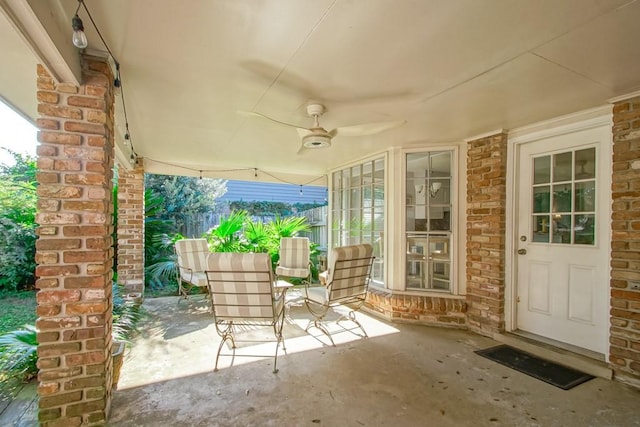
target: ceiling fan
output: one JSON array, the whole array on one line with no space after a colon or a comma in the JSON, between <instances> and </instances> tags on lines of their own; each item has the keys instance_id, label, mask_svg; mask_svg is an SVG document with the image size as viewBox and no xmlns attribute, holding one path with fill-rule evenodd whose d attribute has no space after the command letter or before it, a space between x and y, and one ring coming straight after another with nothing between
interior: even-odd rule
<instances>
[{"instance_id":1,"label":"ceiling fan","mask_svg":"<svg viewBox=\"0 0 640 427\"><path fill-rule=\"evenodd\" d=\"M306 106L307 113L314 121L313 125L309 128L307 128L283 122L259 113L253 112L240 112L243 114L266 119L277 124L294 128L298 131L302 144L298 153L307 148L312 149L330 147L332 138L336 136L365 136L380 133L405 124L405 120L386 121L339 127L328 131L322 127L319 122L319 118L327 111L323 104L311 103Z\"/></svg>"}]
</instances>

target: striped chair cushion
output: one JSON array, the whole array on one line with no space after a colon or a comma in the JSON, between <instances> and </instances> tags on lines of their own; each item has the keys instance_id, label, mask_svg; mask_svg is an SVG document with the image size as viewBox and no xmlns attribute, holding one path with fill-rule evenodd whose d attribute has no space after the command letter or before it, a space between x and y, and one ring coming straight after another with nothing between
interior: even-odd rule
<instances>
[{"instance_id":1,"label":"striped chair cushion","mask_svg":"<svg viewBox=\"0 0 640 427\"><path fill-rule=\"evenodd\" d=\"M366 291L368 285L370 270L372 262L373 247L369 244L361 244L357 245L347 246L333 248L329 256L329 266L327 278L327 285L328 299L331 301L337 301L359 295L363 295Z\"/></svg>"},{"instance_id":2,"label":"striped chair cushion","mask_svg":"<svg viewBox=\"0 0 640 427\"><path fill-rule=\"evenodd\" d=\"M206 239L184 239L176 241L175 245L175 249L177 256L177 261L180 268L181 279L196 286L207 286L205 273L206 267L207 257L210 253Z\"/></svg>"},{"instance_id":3,"label":"striped chair cushion","mask_svg":"<svg viewBox=\"0 0 640 427\"><path fill-rule=\"evenodd\" d=\"M309 268L310 250L308 237L294 237L292 238L282 238L280 242L280 253L279 264L276 268L276 274L281 276L292 277L299 277L306 278L309 274Z\"/></svg>"},{"instance_id":4,"label":"striped chair cushion","mask_svg":"<svg viewBox=\"0 0 640 427\"><path fill-rule=\"evenodd\" d=\"M214 313L217 319L249 318L273 319L281 308L282 300L278 304L274 304L273 283L270 255L263 253L211 253L207 259L207 276L214 309Z\"/></svg>"}]
</instances>

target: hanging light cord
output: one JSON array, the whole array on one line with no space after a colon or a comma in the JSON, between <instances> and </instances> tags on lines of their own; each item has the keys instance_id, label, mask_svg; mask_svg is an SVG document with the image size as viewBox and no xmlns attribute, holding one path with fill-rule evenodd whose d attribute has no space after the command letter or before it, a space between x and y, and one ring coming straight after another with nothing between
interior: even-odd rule
<instances>
[{"instance_id":1,"label":"hanging light cord","mask_svg":"<svg viewBox=\"0 0 640 427\"><path fill-rule=\"evenodd\" d=\"M89 10L83 0L78 0L79 2L78 8L76 11L76 15L81 5L84 8L93 26L107 51L113 60L116 68L115 85L120 88L123 112L125 120L125 137L131 146L132 152L138 158L138 154L135 150L131 133L129 129L128 118L125 99L124 87L121 75L120 64L113 53L100 31Z\"/></svg>"}]
</instances>

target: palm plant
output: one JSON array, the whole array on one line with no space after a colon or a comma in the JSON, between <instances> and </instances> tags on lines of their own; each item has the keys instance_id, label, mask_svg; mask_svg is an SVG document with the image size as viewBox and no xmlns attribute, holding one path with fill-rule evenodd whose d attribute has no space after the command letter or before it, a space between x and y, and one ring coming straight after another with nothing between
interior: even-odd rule
<instances>
[{"instance_id":1,"label":"palm plant","mask_svg":"<svg viewBox=\"0 0 640 427\"><path fill-rule=\"evenodd\" d=\"M112 286L113 303L112 338L117 341L129 341L143 315L142 307L133 301L127 300L123 297L123 292L124 286L114 282Z\"/></svg>"},{"instance_id":2,"label":"palm plant","mask_svg":"<svg viewBox=\"0 0 640 427\"><path fill-rule=\"evenodd\" d=\"M214 252L247 252L248 245L241 233L248 217L247 211L233 211L228 217L221 219L219 225L211 229L205 235L211 247Z\"/></svg>"},{"instance_id":3,"label":"palm plant","mask_svg":"<svg viewBox=\"0 0 640 427\"><path fill-rule=\"evenodd\" d=\"M37 333L34 325L25 325L22 329L9 332L0 336L0 397L4 396L10 397L21 383L34 377L38 373L37 362Z\"/></svg>"}]
</instances>

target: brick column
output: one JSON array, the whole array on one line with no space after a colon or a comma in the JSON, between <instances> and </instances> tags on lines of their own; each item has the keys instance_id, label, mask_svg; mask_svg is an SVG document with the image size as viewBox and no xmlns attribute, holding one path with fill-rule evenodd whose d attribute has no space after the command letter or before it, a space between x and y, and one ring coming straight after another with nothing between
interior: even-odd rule
<instances>
[{"instance_id":1,"label":"brick column","mask_svg":"<svg viewBox=\"0 0 640 427\"><path fill-rule=\"evenodd\" d=\"M507 136L504 132L496 135L468 142L467 167L467 322L470 329L485 335L490 335L504 331L505 265L505 225L506 221L505 208L506 198Z\"/></svg>"},{"instance_id":2,"label":"brick column","mask_svg":"<svg viewBox=\"0 0 640 427\"><path fill-rule=\"evenodd\" d=\"M111 326L112 316L111 293L113 255L112 242L113 221L112 187L113 147L113 92L110 85L113 79L108 63L101 59L83 56L83 85L79 87L64 83L56 83L42 66L38 66L38 139L41 144L38 148L38 236L36 258L37 264L37 313L39 372L39 419L43 426L66 426L104 424L110 406L111 388Z\"/></svg>"},{"instance_id":3,"label":"brick column","mask_svg":"<svg viewBox=\"0 0 640 427\"><path fill-rule=\"evenodd\" d=\"M640 387L640 96L614 104L613 110L613 143L612 210L611 274L610 362L617 378Z\"/></svg>"},{"instance_id":4,"label":"brick column","mask_svg":"<svg viewBox=\"0 0 640 427\"><path fill-rule=\"evenodd\" d=\"M141 158L133 170L128 171L121 168L118 173L117 236L118 241L117 252L117 262L118 282L126 286L126 290L143 293L144 290L144 170Z\"/></svg>"}]
</instances>

